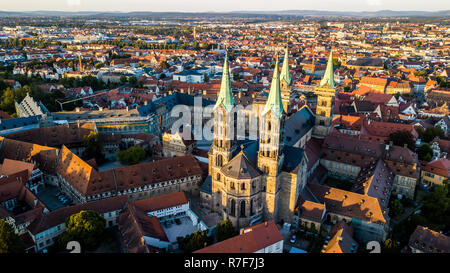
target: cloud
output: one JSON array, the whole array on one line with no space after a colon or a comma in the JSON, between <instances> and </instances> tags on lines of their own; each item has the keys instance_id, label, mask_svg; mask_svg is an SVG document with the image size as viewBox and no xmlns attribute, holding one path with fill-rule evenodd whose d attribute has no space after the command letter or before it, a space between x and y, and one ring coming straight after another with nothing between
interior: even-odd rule
<instances>
[{"instance_id":1,"label":"cloud","mask_svg":"<svg viewBox=\"0 0 450 273\"><path fill-rule=\"evenodd\" d=\"M383 5L382 0L366 0L367 5L372 6L381 6Z\"/></svg>"}]
</instances>

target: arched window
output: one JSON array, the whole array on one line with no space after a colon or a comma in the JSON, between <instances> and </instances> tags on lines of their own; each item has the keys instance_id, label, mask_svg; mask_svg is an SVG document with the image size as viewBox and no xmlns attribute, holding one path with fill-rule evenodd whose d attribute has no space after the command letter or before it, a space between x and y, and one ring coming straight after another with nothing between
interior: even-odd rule
<instances>
[{"instance_id":1,"label":"arched window","mask_svg":"<svg viewBox=\"0 0 450 273\"><path fill-rule=\"evenodd\" d=\"M241 186L241 190L245 190L246 186L245 188L245 183L242 183Z\"/></svg>"},{"instance_id":2,"label":"arched window","mask_svg":"<svg viewBox=\"0 0 450 273\"><path fill-rule=\"evenodd\" d=\"M246 217L245 214L245 201L241 201L240 210L240 217Z\"/></svg>"},{"instance_id":3,"label":"arched window","mask_svg":"<svg viewBox=\"0 0 450 273\"><path fill-rule=\"evenodd\" d=\"M236 203L234 199L231 200L230 211L230 216L235 216L235 210L236 206L235 202Z\"/></svg>"},{"instance_id":4,"label":"arched window","mask_svg":"<svg viewBox=\"0 0 450 273\"><path fill-rule=\"evenodd\" d=\"M271 129L271 123L269 120L268 125L268 130L270 133Z\"/></svg>"},{"instance_id":5,"label":"arched window","mask_svg":"<svg viewBox=\"0 0 450 273\"><path fill-rule=\"evenodd\" d=\"M220 177L220 173L217 173L216 180L220 181L221 175Z\"/></svg>"},{"instance_id":6,"label":"arched window","mask_svg":"<svg viewBox=\"0 0 450 273\"><path fill-rule=\"evenodd\" d=\"M222 155L219 154L217 157L217 166L222 167L223 162L223 158Z\"/></svg>"}]
</instances>

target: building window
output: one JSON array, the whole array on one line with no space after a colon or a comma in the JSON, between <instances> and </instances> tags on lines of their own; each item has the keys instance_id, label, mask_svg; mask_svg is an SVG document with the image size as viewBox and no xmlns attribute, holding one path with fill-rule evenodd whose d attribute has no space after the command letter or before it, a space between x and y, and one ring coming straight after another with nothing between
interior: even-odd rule
<instances>
[{"instance_id":1,"label":"building window","mask_svg":"<svg viewBox=\"0 0 450 273\"><path fill-rule=\"evenodd\" d=\"M223 159L222 155L219 154L217 157L217 166L221 167L223 163Z\"/></svg>"},{"instance_id":2,"label":"building window","mask_svg":"<svg viewBox=\"0 0 450 273\"><path fill-rule=\"evenodd\" d=\"M246 217L245 214L245 201L241 201L240 210L240 217Z\"/></svg>"}]
</instances>

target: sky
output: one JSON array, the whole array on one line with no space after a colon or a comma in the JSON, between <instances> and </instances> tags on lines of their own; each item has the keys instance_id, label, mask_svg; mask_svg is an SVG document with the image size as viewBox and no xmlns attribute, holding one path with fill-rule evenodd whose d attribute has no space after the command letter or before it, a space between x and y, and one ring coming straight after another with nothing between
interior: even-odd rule
<instances>
[{"instance_id":1,"label":"sky","mask_svg":"<svg viewBox=\"0 0 450 273\"><path fill-rule=\"evenodd\" d=\"M166 11L187 12L218 12L241 11L258 11L301 10L353 11L377 11L386 9L400 11L429 11L446 10L450 9L450 0L269 0L157 0L0 0L0 11L32 11L41 10L64 11L121 11L125 12L134 11L147 11L162 12Z\"/></svg>"}]
</instances>

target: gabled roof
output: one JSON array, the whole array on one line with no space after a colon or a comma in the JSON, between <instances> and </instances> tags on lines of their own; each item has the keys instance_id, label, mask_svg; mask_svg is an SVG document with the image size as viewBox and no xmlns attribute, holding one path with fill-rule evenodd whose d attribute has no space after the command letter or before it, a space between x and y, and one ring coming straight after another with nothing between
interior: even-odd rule
<instances>
[{"instance_id":1,"label":"gabled roof","mask_svg":"<svg viewBox=\"0 0 450 273\"><path fill-rule=\"evenodd\" d=\"M278 242L283 241L283 237L279 231L276 224L272 221L262 223L244 229L243 234L236 236L215 244L199 250L193 253L253 253L263 249Z\"/></svg>"},{"instance_id":2,"label":"gabled roof","mask_svg":"<svg viewBox=\"0 0 450 273\"><path fill-rule=\"evenodd\" d=\"M358 245L356 241L352 237L353 231L353 227L343 222L339 222L334 225L330 233L333 236L328 243L324 248L322 252L325 253L354 253Z\"/></svg>"},{"instance_id":3,"label":"gabled roof","mask_svg":"<svg viewBox=\"0 0 450 273\"><path fill-rule=\"evenodd\" d=\"M386 220L382 212L377 199L373 197L339 189L323 185L307 183L307 186L320 203L324 203L329 212L359 219L364 221L381 224L385 224Z\"/></svg>"},{"instance_id":4,"label":"gabled roof","mask_svg":"<svg viewBox=\"0 0 450 273\"><path fill-rule=\"evenodd\" d=\"M147 213L176 206L178 206L189 203L184 193L185 192L177 192L156 196L134 201L135 208L136 207Z\"/></svg>"},{"instance_id":5,"label":"gabled roof","mask_svg":"<svg viewBox=\"0 0 450 273\"><path fill-rule=\"evenodd\" d=\"M416 229L411 236L408 245L413 248L420 250L424 252L435 253L450 253L450 237L427 228L422 226L417 226Z\"/></svg>"},{"instance_id":6,"label":"gabled roof","mask_svg":"<svg viewBox=\"0 0 450 273\"><path fill-rule=\"evenodd\" d=\"M428 163L423 169L423 171L429 172L444 177L450 177L450 161L446 158L440 158Z\"/></svg>"}]
</instances>

